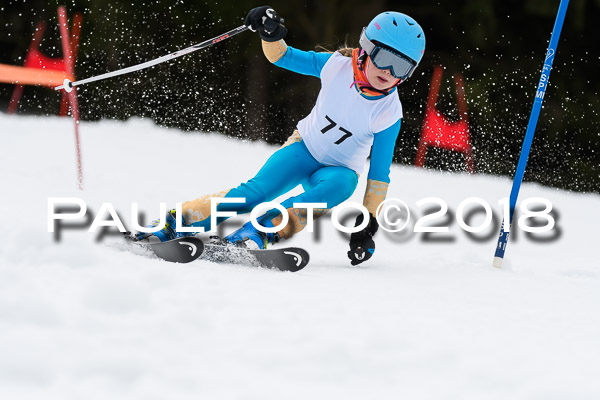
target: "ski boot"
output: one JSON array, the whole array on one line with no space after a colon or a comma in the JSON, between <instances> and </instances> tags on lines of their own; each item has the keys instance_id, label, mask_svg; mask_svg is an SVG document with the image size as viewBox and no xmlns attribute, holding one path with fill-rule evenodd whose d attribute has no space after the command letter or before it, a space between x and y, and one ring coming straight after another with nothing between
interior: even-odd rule
<instances>
[{"instance_id":1,"label":"ski boot","mask_svg":"<svg viewBox=\"0 0 600 400\"><path fill-rule=\"evenodd\" d=\"M152 243L163 242L181 237L195 235L192 233L188 233L176 232L176 215L175 208L166 213L166 223L164 228L155 232L137 232L131 236L134 241ZM159 226L160 220L154 220L146 227L154 227Z\"/></svg>"},{"instance_id":2,"label":"ski boot","mask_svg":"<svg viewBox=\"0 0 600 400\"><path fill-rule=\"evenodd\" d=\"M223 239L224 242L251 249L266 249L268 244L272 244L277 243L280 239L280 235L277 233L266 233L258 230L253 226L251 222L248 222L239 229ZM266 214L256 220L262 226L269 228L274 227L270 217Z\"/></svg>"}]
</instances>

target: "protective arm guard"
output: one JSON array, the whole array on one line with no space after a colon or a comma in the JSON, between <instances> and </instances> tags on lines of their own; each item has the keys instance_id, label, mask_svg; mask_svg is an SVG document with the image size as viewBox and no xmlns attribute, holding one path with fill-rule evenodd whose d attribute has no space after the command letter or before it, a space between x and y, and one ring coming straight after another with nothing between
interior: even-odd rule
<instances>
[{"instance_id":1,"label":"protective arm guard","mask_svg":"<svg viewBox=\"0 0 600 400\"><path fill-rule=\"evenodd\" d=\"M373 215L376 216L376 212L380 204L384 201L386 197L389 184L386 182L368 179L363 204L368 211Z\"/></svg>"},{"instance_id":2,"label":"protective arm guard","mask_svg":"<svg viewBox=\"0 0 600 400\"><path fill-rule=\"evenodd\" d=\"M285 54L287 52L288 46L285 41L283 39L273 42L269 42L262 39L262 48L264 53L266 57L271 63L275 63L281 59Z\"/></svg>"}]
</instances>

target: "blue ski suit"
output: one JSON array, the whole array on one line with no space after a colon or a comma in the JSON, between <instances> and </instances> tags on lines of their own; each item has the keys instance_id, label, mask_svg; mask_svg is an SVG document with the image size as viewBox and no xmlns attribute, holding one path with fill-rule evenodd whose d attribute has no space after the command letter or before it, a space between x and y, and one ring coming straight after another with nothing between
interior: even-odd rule
<instances>
[{"instance_id":1,"label":"blue ski suit","mask_svg":"<svg viewBox=\"0 0 600 400\"><path fill-rule=\"evenodd\" d=\"M281 204L288 212L290 218L288 225L279 232L281 238L287 238L303 229L306 224L306 209L293 207L294 203L326 203L327 207L314 211L315 218L349 198L355 190L358 182L358 172L345 166L327 164L318 161L308 148L297 129L283 146L272 155L254 177L234 188L183 203L182 211L185 224L210 230L212 220L210 213L210 199L216 197L235 198L246 198L245 203L223 203L218 205L217 211L234 211L240 214L249 212L257 205L274 199L301 185L304 190L301 194L287 198ZM389 170L393 158L395 143L400 129L401 119L400 118L388 128L374 134L366 190L363 204L374 215L377 208L385 198L389 181ZM268 59L278 66L300 74L319 77L322 70L333 54L309 51L302 51L289 46L282 40L278 42L263 42L263 49ZM281 217L277 208L267 212L276 226ZM369 100L376 101L380 98L362 96ZM395 87L388 96L397 96ZM219 218L216 223L222 222L225 218Z\"/></svg>"}]
</instances>

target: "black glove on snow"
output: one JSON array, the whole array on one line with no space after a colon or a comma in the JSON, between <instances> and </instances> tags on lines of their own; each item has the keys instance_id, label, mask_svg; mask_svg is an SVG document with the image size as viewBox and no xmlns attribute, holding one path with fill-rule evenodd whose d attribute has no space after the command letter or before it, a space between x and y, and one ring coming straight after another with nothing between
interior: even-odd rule
<instances>
[{"instance_id":1,"label":"black glove on snow","mask_svg":"<svg viewBox=\"0 0 600 400\"><path fill-rule=\"evenodd\" d=\"M375 244L373 237L378 229L378 223L376 218L371 214L369 214L370 218L369 223L366 228L358 232L351 234L350 241L350 251L347 253L352 265L357 265L371 258L375 250ZM362 212L356 219L355 227L356 226L360 225L364 219Z\"/></svg>"},{"instance_id":2,"label":"black glove on snow","mask_svg":"<svg viewBox=\"0 0 600 400\"><path fill-rule=\"evenodd\" d=\"M283 18L279 17L275 11L269 6L261 6L251 10L246 17L244 23L248 28L254 32L258 31L260 37L267 42L275 42L285 37L288 31L282 24L284 22Z\"/></svg>"}]
</instances>

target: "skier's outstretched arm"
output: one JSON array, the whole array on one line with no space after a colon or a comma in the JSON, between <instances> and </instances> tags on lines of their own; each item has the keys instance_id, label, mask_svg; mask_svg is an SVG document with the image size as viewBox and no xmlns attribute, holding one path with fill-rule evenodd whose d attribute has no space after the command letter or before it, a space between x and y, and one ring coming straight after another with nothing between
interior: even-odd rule
<instances>
[{"instance_id":1,"label":"skier's outstretched arm","mask_svg":"<svg viewBox=\"0 0 600 400\"><path fill-rule=\"evenodd\" d=\"M376 133L371 152L371 158L366 189L363 204L372 215L375 215L377 209L381 203L385 200L390 180L389 176L394 154L395 145L401 126L401 118L396 123L383 131Z\"/></svg>"},{"instance_id":2,"label":"skier's outstretched arm","mask_svg":"<svg viewBox=\"0 0 600 400\"><path fill-rule=\"evenodd\" d=\"M350 244L350 250L347 255L350 258L352 265L357 265L371 258L375 250L375 244L373 237L378 229L378 223L376 217L376 212L380 204L385 200L390 180L389 176L391 163L393 159L395 144L401 125L401 118L397 122L388 128L376 134L374 140L371 152L371 158L369 171L363 204L369 212L370 220L366 228L351 235ZM364 221L363 216L361 213L357 218L355 226L359 225Z\"/></svg>"},{"instance_id":3,"label":"skier's outstretched arm","mask_svg":"<svg viewBox=\"0 0 600 400\"><path fill-rule=\"evenodd\" d=\"M305 75L319 77L322 69L333 53L329 53L309 51L303 51L287 45L283 39L276 42L272 42L262 41L263 51L268 60L277 66L284 68L291 71Z\"/></svg>"}]
</instances>

